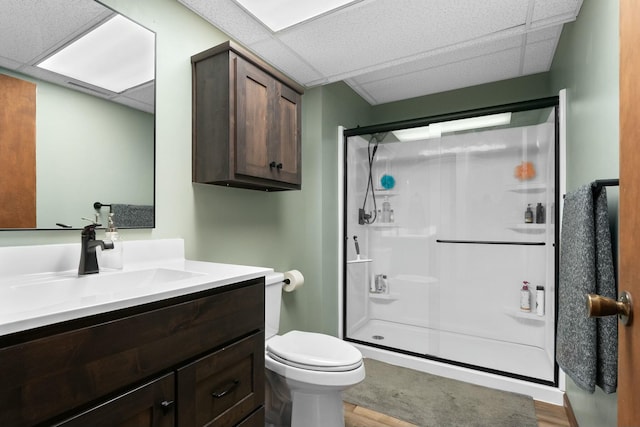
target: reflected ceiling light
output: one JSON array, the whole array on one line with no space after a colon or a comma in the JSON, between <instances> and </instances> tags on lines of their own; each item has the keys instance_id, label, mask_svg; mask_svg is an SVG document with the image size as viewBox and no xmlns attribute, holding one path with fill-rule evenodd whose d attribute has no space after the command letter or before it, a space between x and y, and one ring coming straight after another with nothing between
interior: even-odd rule
<instances>
[{"instance_id":1,"label":"reflected ceiling light","mask_svg":"<svg viewBox=\"0 0 640 427\"><path fill-rule=\"evenodd\" d=\"M355 3L362 0L324 0L320 1L314 0L235 0L237 3L274 32L276 32L302 22L342 7L351 3Z\"/></svg>"},{"instance_id":2,"label":"reflected ceiling light","mask_svg":"<svg viewBox=\"0 0 640 427\"><path fill-rule=\"evenodd\" d=\"M496 114L455 120L437 123L433 123L427 126L398 130L392 132L398 140L403 142L431 138L438 138L444 133L491 127L509 124L511 120L511 112Z\"/></svg>"},{"instance_id":3,"label":"reflected ceiling light","mask_svg":"<svg viewBox=\"0 0 640 427\"><path fill-rule=\"evenodd\" d=\"M37 65L37 66L113 92L120 93L127 89L138 86L154 79L155 34L147 29L120 15L117 15L58 51Z\"/></svg>"}]
</instances>

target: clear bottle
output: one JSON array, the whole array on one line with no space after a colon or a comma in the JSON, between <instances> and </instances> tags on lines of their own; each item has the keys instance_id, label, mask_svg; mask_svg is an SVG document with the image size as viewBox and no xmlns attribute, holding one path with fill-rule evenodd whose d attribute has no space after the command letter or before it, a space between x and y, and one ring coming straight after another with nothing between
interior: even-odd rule
<instances>
[{"instance_id":1,"label":"clear bottle","mask_svg":"<svg viewBox=\"0 0 640 427\"><path fill-rule=\"evenodd\" d=\"M387 196L385 196L384 201L382 205L382 221L383 223L387 223L391 222L391 208L390 203Z\"/></svg>"},{"instance_id":2,"label":"clear bottle","mask_svg":"<svg viewBox=\"0 0 640 427\"><path fill-rule=\"evenodd\" d=\"M113 249L109 249L102 251L101 262L101 267L113 269L123 269L123 243L115 226L113 217L114 213L109 213L108 224L105 234L105 240L112 241L114 246Z\"/></svg>"}]
</instances>

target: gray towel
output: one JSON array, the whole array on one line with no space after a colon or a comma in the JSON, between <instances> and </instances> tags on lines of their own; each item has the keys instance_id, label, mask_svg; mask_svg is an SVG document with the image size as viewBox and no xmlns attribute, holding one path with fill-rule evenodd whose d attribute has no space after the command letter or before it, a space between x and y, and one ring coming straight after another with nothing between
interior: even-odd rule
<instances>
[{"instance_id":1,"label":"gray towel","mask_svg":"<svg viewBox=\"0 0 640 427\"><path fill-rule=\"evenodd\" d=\"M595 391L595 385L600 386L607 394L615 392L617 385L617 321L616 317L600 318L588 318L585 294L592 293L615 299L617 293L614 273L606 194L606 189L602 188L594 204L592 189L590 185L585 185L566 195L563 209L560 260L560 271L558 295L557 356L557 362L579 387L590 392Z\"/></svg>"},{"instance_id":2,"label":"gray towel","mask_svg":"<svg viewBox=\"0 0 640 427\"><path fill-rule=\"evenodd\" d=\"M154 206L148 205L116 204L112 204L111 208L114 215L114 222L117 228L154 228Z\"/></svg>"}]
</instances>

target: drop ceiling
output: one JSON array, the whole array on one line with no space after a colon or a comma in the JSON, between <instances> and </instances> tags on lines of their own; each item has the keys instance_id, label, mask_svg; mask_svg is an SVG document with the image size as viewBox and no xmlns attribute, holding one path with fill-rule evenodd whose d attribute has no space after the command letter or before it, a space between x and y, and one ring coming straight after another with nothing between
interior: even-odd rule
<instances>
[{"instance_id":1,"label":"drop ceiling","mask_svg":"<svg viewBox=\"0 0 640 427\"><path fill-rule=\"evenodd\" d=\"M153 114L155 93L153 81L119 93L115 93L60 74L50 72L36 66L40 61L116 15L114 11L93 0L75 0L53 1L31 0L3 0L0 4L0 67L9 70L117 102Z\"/></svg>"},{"instance_id":2,"label":"drop ceiling","mask_svg":"<svg viewBox=\"0 0 640 427\"><path fill-rule=\"evenodd\" d=\"M575 20L582 4L581 0L360 0L274 33L258 19L233 0L177 0L182 4L303 85L309 88L343 80L372 105L384 103L549 71L564 24Z\"/></svg>"}]
</instances>

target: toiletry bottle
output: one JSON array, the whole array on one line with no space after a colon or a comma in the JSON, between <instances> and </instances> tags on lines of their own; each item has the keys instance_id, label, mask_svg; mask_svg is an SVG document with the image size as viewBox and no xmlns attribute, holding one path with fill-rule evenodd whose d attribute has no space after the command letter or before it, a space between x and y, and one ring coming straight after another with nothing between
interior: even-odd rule
<instances>
[{"instance_id":1,"label":"toiletry bottle","mask_svg":"<svg viewBox=\"0 0 640 427\"><path fill-rule=\"evenodd\" d=\"M391 214L391 210L390 203L387 196L386 195L382 206L382 222L387 223L391 222L390 219Z\"/></svg>"},{"instance_id":2,"label":"toiletry bottle","mask_svg":"<svg viewBox=\"0 0 640 427\"><path fill-rule=\"evenodd\" d=\"M101 267L115 269L123 269L123 253L122 240L121 240L117 229L114 224L113 213L109 213L108 222L108 226L105 233L105 239L112 241L114 245L113 249L103 251L101 260L102 264Z\"/></svg>"},{"instance_id":3,"label":"toiletry bottle","mask_svg":"<svg viewBox=\"0 0 640 427\"><path fill-rule=\"evenodd\" d=\"M534 223L533 212L530 204L528 204L524 215L524 222L527 223Z\"/></svg>"},{"instance_id":4,"label":"toiletry bottle","mask_svg":"<svg viewBox=\"0 0 640 427\"><path fill-rule=\"evenodd\" d=\"M537 286L536 287L536 314L539 316L544 316L544 307L545 303L544 298L545 298L544 293L544 287L539 285Z\"/></svg>"},{"instance_id":5,"label":"toiletry bottle","mask_svg":"<svg viewBox=\"0 0 640 427\"><path fill-rule=\"evenodd\" d=\"M529 312L531 311L530 304L530 296L529 287L528 289L529 282L525 281L523 281L523 285L520 292L520 310L522 311Z\"/></svg>"},{"instance_id":6,"label":"toiletry bottle","mask_svg":"<svg viewBox=\"0 0 640 427\"><path fill-rule=\"evenodd\" d=\"M539 224L544 224L545 222L545 210L543 205L539 202L536 207L536 211L535 222Z\"/></svg>"}]
</instances>

